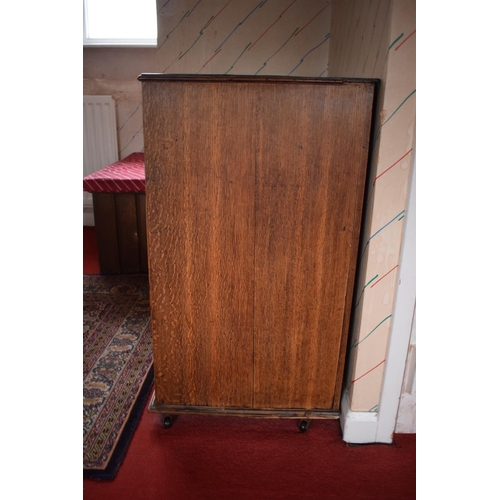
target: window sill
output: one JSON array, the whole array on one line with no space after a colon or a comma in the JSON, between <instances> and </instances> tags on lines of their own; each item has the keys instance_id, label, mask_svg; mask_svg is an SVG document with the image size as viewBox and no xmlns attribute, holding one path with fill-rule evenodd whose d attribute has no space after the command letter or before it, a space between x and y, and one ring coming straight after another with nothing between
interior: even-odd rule
<instances>
[{"instance_id":1,"label":"window sill","mask_svg":"<svg viewBox=\"0 0 500 500\"><path fill-rule=\"evenodd\" d=\"M83 45L84 48L117 47L133 48L135 47L139 48L150 47L157 47L157 39L139 39L135 40L117 39L112 40L110 39L99 39L85 40L84 38Z\"/></svg>"}]
</instances>

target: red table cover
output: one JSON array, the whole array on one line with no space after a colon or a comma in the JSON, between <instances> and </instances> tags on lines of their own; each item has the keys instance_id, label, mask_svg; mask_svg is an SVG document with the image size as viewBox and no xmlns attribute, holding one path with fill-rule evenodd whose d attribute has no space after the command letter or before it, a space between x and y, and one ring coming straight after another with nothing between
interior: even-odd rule
<instances>
[{"instance_id":1,"label":"red table cover","mask_svg":"<svg viewBox=\"0 0 500 500\"><path fill-rule=\"evenodd\" d=\"M130 193L145 192L145 178L144 153L140 152L135 152L123 159L107 166L92 174L83 178L83 191L94 193Z\"/></svg>"}]
</instances>

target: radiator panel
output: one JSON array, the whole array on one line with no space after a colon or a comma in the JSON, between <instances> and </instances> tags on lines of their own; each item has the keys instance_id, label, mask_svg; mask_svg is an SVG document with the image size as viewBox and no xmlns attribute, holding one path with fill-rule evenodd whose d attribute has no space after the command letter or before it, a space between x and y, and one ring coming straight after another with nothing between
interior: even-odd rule
<instances>
[{"instance_id":1,"label":"radiator panel","mask_svg":"<svg viewBox=\"0 0 500 500\"><path fill-rule=\"evenodd\" d=\"M112 96L103 96L83 95L83 177L87 176L108 165L119 160L118 151L116 118L115 103ZM83 209L92 207L92 194L83 192Z\"/></svg>"}]
</instances>

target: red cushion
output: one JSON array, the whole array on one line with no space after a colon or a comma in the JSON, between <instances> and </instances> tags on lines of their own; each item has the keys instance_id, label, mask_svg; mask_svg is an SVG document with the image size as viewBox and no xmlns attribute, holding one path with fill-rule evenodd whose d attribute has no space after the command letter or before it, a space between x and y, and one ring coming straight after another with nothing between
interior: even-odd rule
<instances>
[{"instance_id":1,"label":"red cushion","mask_svg":"<svg viewBox=\"0 0 500 500\"><path fill-rule=\"evenodd\" d=\"M87 192L94 193L102 192L105 193L130 193L145 192L145 178L144 153L140 152L135 152L123 159L107 166L92 174L83 178L83 190Z\"/></svg>"}]
</instances>

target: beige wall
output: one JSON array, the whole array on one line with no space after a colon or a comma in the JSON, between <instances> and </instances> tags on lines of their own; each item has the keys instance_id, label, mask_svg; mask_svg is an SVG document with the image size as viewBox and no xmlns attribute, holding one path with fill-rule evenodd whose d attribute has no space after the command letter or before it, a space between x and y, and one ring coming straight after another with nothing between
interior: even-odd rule
<instances>
[{"instance_id":1,"label":"beige wall","mask_svg":"<svg viewBox=\"0 0 500 500\"><path fill-rule=\"evenodd\" d=\"M375 127L375 140L372 165L368 186L368 199L362 245L362 255L359 279L355 296L355 310L353 332L348 359L349 370L346 382L352 411L376 411L379 403L393 309L400 251L414 142L416 111L415 76L415 0L403 0L391 2L385 0L372 1L366 0L333 0L332 5L332 34L330 42L329 75L381 78L381 85Z\"/></svg>"},{"instance_id":2,"label":"beige wall","mask_svg":"<svg viewBox=\"0 0 500 500\"><path fill-rule=\"evenodd\" d=\"M136 77L143 72L156 72L156 48L84 48L83 53L83 95L110 95L114 98L116 106L119 158L123 158L134 152L142 151L144 146L142 130L142 105L141 86Z\"/></svg>"},{"instance_id":3,"label":"beige wall","mask_svg":"<svg viewBox=\"0 0 500 500\"><path fill-rule=\"evenodd\" d=\"M371 174L359 281L355 296L354 335L351 344L347 382L351 408L356 411L376 411L379 401L392 314L407 194L415 127L415 0L363 0L214 0L206 3L195 0L158 0L158 49L84 49L84 94L113 95L117 103L120 158L143 149L141 91L137 76L142 72L210 74L244 74L310 76L375 77L382 80L375 125L376 137Z\"/></svg>"},{"instance_id":4,"label":"beige wall","mask_svg":"<svg viewBox=\"0 0 500 500\"><path fill-rule=\"evenodd\" d=\"M325 76L327 72L331 9L329 0L215 0L208 1L189 0L157 0L158 18L158 48L85 48L83 55L83 93L90 95L112 95L116 102L119 154L120 159L143 148L141 86L136 77L143 72L218 74L262 74L304 76Z\"/></svg>"},{"instance_id":5,"label":"beige wall","mask_svg":"<svg viewBox=\"0 0 500 500\"><path fill-rule=\"evenodd\" d=\"M382 78L384 72L390 33L391 0L333 0L329 57L329 76L346 77Z\"/></svg>"}]
</instances>

